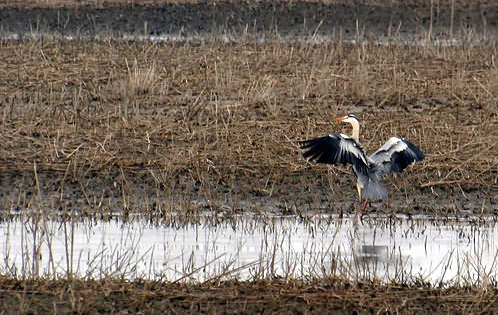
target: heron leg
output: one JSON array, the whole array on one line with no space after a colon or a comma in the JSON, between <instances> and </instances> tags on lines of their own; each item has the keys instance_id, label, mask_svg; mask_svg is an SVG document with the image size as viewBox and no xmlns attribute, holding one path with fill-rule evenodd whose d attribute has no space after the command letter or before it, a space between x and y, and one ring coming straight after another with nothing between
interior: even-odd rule
<instances>
[{"instance_id":1,"label":"heron leg","mask_svg":"<svg viewBox=\"0 0 498 315\"><path fill-rule=\"evenodd\" d=\"M360 203L361 203L362 199L361 193L362 189L362 187L357 183L358 198Z\"/></svg>"},{"instance_id":2,"label":"heron leg","mask_svg":"<svg viewBox=\"0 0 498 315\"><path fill-rule=\"evenodd\" d=\"M362 222L363 222L363 218L366 213L367 207L368 204L369 206L369 201L367 198L364 202L363 209L361 213L360 220Z\"/></svg>"},{"instance_id":3,"label":"heron leg","mask_svg":"<svg viewBox=\"0 0 498 315\"><path fill-rule=\"evenodd\" d=\"M358 197L359 207L361 207L361 200L362 202L361 193L361 187L357 182L357 189ZM358 209L359 208L355 207L356 211L355 209L355 217L359 216L358 215Z\"/></svg>"}]
</instances>

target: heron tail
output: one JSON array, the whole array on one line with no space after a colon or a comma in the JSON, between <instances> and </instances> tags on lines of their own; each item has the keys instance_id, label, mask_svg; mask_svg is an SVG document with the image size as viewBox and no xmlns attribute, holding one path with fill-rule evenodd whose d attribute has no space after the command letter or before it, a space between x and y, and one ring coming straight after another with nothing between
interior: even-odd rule
<instances>
[{"instance_id":1,"label":"heron tail","mask_svg":"<svg viewBox=\"0 0 498 315\"><path fill-rule=\"evenodd\" d=\"M384 199L387 195L388 193L386 188L380 183L371 179L370 179L366 185L364 187L362 193L363 197L367 199L374 200Z\"/></svg>"},{"instance_id":2,"label":"heron tail","mask_svg":"<svg viewBox=\"0 0 498 315\"><path fill-rule=\"evenodd\" d=\"M361 193L363 198L373 200L377 200L382 199L386 197L388 193L386 188L382 184L380 181L381 179L373 175L377 175L374 173L369 173L368 175L364 175L360 173L357 174L358 178L357 178L359 185L363 188Z\"/></svg>"}]
</instances>

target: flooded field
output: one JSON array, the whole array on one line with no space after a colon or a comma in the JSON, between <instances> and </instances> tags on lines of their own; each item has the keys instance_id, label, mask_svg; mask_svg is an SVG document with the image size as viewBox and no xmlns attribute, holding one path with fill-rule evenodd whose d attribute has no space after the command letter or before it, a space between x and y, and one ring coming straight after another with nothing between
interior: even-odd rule
<instances>
[{"instance_id":1,"label":"flooded field","mask_svg":"<svg viewBox=\"0 0 498 315\"><path fill-rule=\"evenodd\" d=\"M69 275L83 278L98 279L112 276L117 278L199 282L236 279L244 281L280 277L287 279L303 279L340 276L352 280L380 280L386 283L419 280L438 286L451 284L474 285L485 285L496 281L497 274L498 228L493 218L453 219L369 217L362 223L352 218L341 219L331 216L316 215L305 218L289 216L266 216L262 218L242 215L225 220L216 217L202 216L196 222L179 226L158 223L152 224L144 219L134 218L124 222L118 218L107 222L90 220L75 222L36 221L17 217L0 224L2 239L0 251L3 258L1 272L18 277L63 277Z\"/></svg>"}]
</instances>

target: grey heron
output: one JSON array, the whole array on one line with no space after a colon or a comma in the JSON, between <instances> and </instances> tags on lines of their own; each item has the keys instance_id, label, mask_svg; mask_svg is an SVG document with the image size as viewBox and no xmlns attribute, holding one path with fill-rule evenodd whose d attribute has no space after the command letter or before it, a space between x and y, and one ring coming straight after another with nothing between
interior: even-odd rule
<instances>
[{"instance_id":1,"label":"grey heron","mask_svg":"<svg viewBox=\"0 0 498 315\"><path fill-rule=\"evenodd\" d=\"M359 138L359 120L353 113L348 115L336 118L333 120L350 123L353 129L352 136L347 135L335 132L330 135L300 142L301 149L306 149L302 156L309 160L313 160L317 163L334 164L351 164L354 172L357 178L357 190L360 203L363 197L365 201L362 214L364 215L368 200L378 200L387 197L387 191L381 182L383 175L402 172L408 166L414 162L424 160L424 155L420 149L411 142L400 136L391 137L387 142L371 155L367 156L360 145Z\"/></svg>"}]
</instances>

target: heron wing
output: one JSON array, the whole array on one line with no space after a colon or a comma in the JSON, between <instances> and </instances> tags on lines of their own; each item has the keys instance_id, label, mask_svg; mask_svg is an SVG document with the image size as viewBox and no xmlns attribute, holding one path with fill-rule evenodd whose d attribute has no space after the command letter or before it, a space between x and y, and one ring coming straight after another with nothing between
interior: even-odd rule
<instances>
[{"instance_id":1,"label":"heron wing","mask_svg":"<svg viewBox=\"0 0 498 315\"><path fill-rule=\"evenodd\" d=\"M318 163L333 164L352 164L355 170L366 175L368 171L370 164L362 148L350 137L346 135L337 133L333 133L327 136L304 141L300 142L301 149L308 149L303 153L303 157L310 160L314 160Z\"/></svg>"},{"instance_id":2,"label":"heron wing","mask_svg":"<svg viewBox=\"0 0 498 315\"><path fill-rule=\"evenodd\" d=\"M380 148L369 157L377 166L380 171L387 174L395 172L401 172L409 165L414 162L423 160L425 156L419 148L404 138L399 136L391 138Z\"/></svg>"}]
</instances>

